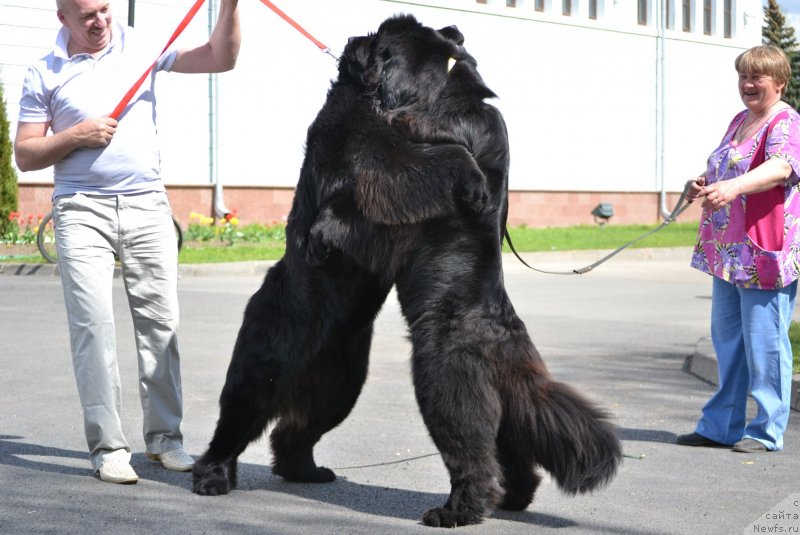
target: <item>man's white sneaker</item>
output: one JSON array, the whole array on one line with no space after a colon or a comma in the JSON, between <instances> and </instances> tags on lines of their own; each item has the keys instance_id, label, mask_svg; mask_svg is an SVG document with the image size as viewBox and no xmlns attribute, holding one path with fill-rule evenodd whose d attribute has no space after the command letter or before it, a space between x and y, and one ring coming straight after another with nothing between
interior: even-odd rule
<instances>
[{"instance_id":1,"label":"man's white sneaker","mask_svg":"<svg viewBox=\"0 0 800 535\"><path fill-rule=\"evenodd\" d=\"M138 482L139 478L129 463L122 460L107 460L101 464L97 472L101 480L107 482L121 484L134 484Z\"/></svg>"},{"instance_id":2,"label":"man's white sneaker","mask_svg":"<svg viewBox=\"0 0 800 535\"><path fill-rule=\"evenodd\" d=\"M188 455L183 448L179 448L160 454L146 453L147 458L152 461L160 462L165 468L176 471L189 471L192 469L194 462L193 458Z\"/></svg>"}]
</instances>

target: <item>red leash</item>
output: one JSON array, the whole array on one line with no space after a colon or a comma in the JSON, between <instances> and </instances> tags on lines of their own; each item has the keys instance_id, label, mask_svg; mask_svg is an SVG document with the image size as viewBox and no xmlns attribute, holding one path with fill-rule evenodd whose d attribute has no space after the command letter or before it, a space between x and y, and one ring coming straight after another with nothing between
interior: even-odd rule
<instances>
[{"instance_id":1,"label":"red leash","mask_svg":"<svg viewBox=\"0 0 800 535\"><path fill-rule=\"evenodd\" d=\"M117 119L155 66L158 58L153 63L141 76L128 91L117 105L110 115L112 118ZM191 7L189 11L180 23L170 38L159 56L160 57L177 38L188 25L191 20L196 14L205 0L196 0L195 4Z\"/></svg>"},{"instance_id":2,"label":"red leash","mask_svg":"<svg viewBox=\"0 0 800 535\"><path fill-rule=\"evenodd\" d=\"M260 0L264 5L268 7L311 41L322 51L330 55L335 59L338 60L336 56L332 54L329 48L314 37L280 9L268 0ZM109 116L117 120L122 112L155 66L158 58L153 63L141 76L127 92ZM194 5L190 9L178 26L170 38L159 56L161 56L185 29L199 10L205 0L196 0Z\"/></svg>"},{"instance_id":3,"label":"red leash","mask_svg":"<svg viewBox=\"0 0 800 535\"><path fill-rule=\"evenodd\" d=\"M262 3L269 8L307 38L313 42L321 51L330 55L335 59L338 60L336 56L332 54L329 48L321 42L315 38L307 31L295 21L276 6L268 0L261 0Z\"/></svg>"}]
</instances>

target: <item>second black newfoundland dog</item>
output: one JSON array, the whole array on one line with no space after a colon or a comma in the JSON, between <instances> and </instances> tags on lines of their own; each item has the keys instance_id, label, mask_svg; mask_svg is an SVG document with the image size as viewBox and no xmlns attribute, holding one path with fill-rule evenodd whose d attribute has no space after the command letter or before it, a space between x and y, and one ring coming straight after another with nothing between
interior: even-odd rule
<instances>
[{"instance_id":1,"label":"second black newfoundland dog","mask_svg":"<svg viewBox=\"0 0 800 535\"><path fill-rule=\"evenodd\" d=\"M454 27L437 31L422 25L409 15L386 20L375 35L360 42L370 56L364 78L376 110L393 128L420 142L457 143L469 148L487 178L490 200L479 214L462 210L411 225L383 224L395 210L405 210L413 200L395 197L365 199L364 192L375 190L357 174L321 201L322 210L310 233L309 261L326 266L342 252L385 281L393 280L411 333L414 389L425 424L449 471L452 490L446 503L423 514L425 525L450 527L478 522L495 507L523 509L530 503L541 478L536 467L545 468L566 494L587 492L606 484L615 474L622 457L620 444L604 413L567 385L553 380L504 289L500 243L507 215L508 147L504 123L497 110L483 101L493 95L477 73L475 60L460 46L462 38Z\"/></svg>"},{"instance_id":2,"label":"second black newfoundland dog","mask_svg":"<svg viewBox=\"0 0 800 535\"><path fill-rule=\"evenodd\" d=\"M210 445L193 467L193 492L204 495L226 494L237 485L237 459L247 446L262 435L269 424L276 423L269 437L273 455L272 472L292 481L323 482L335 480L334 472L315 463L312 450L323 434L338 425L350 412L359 395L367 373L373 322L392 284L365 269L343 254L331 254L325 267L310 266L306 260L308 231L319 213L320 199L329 197L346 183L367 183L362 200L369 215L382 224L412 223L458 210L481 211L487 197L486 180L468 150L462 145L414 143L401 131L391 128L374 110L361 80L368 51L354 38L345 49L339 65L338 79L332 84L322 109L308 130L305 156L286 230L286 255L268 271L261 286L247 304L219 402L220 414ZM396 197L406 199L403 209L386 210Z\"/></svg>"}]
</instances>

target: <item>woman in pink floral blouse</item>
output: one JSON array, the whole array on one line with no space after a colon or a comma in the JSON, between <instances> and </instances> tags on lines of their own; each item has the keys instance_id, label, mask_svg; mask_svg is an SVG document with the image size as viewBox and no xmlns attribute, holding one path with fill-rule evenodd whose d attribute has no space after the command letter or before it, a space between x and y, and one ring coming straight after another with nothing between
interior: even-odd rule
<instances>
[{"instance_id":1,"label":"woman in pink floral blouse","mask_svg":"<svg viewBox=\"0 0 800 535\"><path fill-rule=\"evenodd\" d=\"M760 452L781 450L789 416L793 358L788 333L794 307L800 263L800 176L800 115L781 99L791 75L790 63L784 53L776 46L764 45L747 50L736 59L735 66L739 76L739 92L746 109L735 116L721 142L708 159L707 170L694 181L688 196L691 200L702 199L703 212L691 266L713 276L711 333L719 368L719 389L702 409L702 416L694 432L677 438L677 444L689 446L732 446L736 452ZM748 394L754 398L759 411L750 422L745 421Z\"/></svg>"}]
</instances>

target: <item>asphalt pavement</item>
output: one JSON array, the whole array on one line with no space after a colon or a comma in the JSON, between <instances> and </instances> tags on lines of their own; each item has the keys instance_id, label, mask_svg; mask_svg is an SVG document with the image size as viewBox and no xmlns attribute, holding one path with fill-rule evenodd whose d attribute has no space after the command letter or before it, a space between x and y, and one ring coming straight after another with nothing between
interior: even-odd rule
<instances>
[{"instance_id":1,"label":"asphalt pavement","mask_svg":"<svg viewBox=\"0 0 800 535\"><path fill-rule=\"evenodd\" d=\"M52 533L177 534L385 534L432 533L419 520L426 509L443 504L449 490L448 475L417 411L409 373L409 345L396 297L392 293L376 322L369 377L359 401L347 420L318 443L316 461L335 470L339 479L328 484L291 484L271 474L267 440L254 442L239 459L239 487L227 496L203 497L191 493L191 475L168 471L144 458L132 325L120 278L114 282L124 425L133 450L133 465L142 480L135 486L112 485L93 478L86 455L80 408L72 371L61 284L51 267L7 266L0 276L0 503L0 534ZM481 525L457 528L463 534L687 534L800 533L800 413L793 410L783 452L751 455L719 449L681 447L674 444L676 435L692 431L704 404L716 387L692 372L691 361L709 330L711 278L688 268L689 249L626 251L585 276L547 275L530 271L512 257L506 257L506 284L511 300L556 379L572 384L612 413L627 458L610 486L587 496L565 497L546 476L531 506L524 512L496 512ZM203 453L218 416L217 401L247 299L258 287L269 262L217 266L182 266L180 285L185 447L194 457ZM538 268L559 271L583 267L597 258L594 252L525 255L527 261Z\"/></svg>"}]
</instances>

